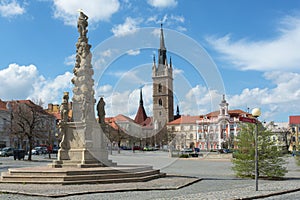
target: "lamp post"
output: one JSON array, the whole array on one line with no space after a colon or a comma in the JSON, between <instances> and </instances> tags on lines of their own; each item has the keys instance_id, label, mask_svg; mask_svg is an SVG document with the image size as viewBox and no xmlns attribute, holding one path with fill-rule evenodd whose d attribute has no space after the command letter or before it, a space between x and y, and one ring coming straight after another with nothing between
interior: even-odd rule
<instances>
[{"instance_id":1,"label":"lamp post","mask_svg":"<svg viewBox=\"0 0 300 200\"><path fill-rule=\"evenodd\" d=\"M256 186L255 188L257 192L258 190L258 174L259 176L258 171L258 119L257 119L261 114L261 112L259 108L254 108L252 111L252 116L256 118L256 123L255 121L256 126L255 137L255 180Z\"/></svg>"}]
</instances>

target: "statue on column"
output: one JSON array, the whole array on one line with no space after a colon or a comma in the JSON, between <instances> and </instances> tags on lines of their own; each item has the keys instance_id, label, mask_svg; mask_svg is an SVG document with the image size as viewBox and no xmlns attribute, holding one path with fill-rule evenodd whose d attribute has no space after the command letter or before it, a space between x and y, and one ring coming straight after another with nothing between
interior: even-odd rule
<instances>
[{"instance_id":1,"label":"statue on column","mask_svg":"<svg viewBox=\"0 0 300 200\"><path fill-rule=\"evenodd\" d=\"M105 103L103 97L101 97L97 105L97 112L99 113L97 113L99 121L100 124L103 125L105 124L105 110L104 106L105 108Z\"/></svg>"},{"instance_id":2,"label":"statue on column","mask_svg":"<svg viewBox=\"0 0 300 200\"><path fill-rule=\"evenodd\" d=\"M80 15L78 19L78 24L77 26L79 34L80 32L80 37L83 38L81 37L86 37L88 23L87 19L88 21L88 16L84 14L82 10L78 10L80 13Z\"/></svg>"}]
</instances>

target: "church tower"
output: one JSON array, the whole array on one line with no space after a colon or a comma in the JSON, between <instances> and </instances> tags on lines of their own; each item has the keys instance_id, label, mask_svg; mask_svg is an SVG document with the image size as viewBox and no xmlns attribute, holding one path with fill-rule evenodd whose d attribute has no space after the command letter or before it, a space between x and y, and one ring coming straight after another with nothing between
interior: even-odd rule
<instances>
[{"instance_id":1,"label":"church tower","mask_svg":"<svg viewBox=\"0 0 300 200\"><path fill-rule=\"evenodd\" d=\"M160 38L160 47L158 50L158 62L156 66L155 55L153 58L152 76L153 84L153 119L156 129L161 129L167 123L173 120L174 118L173 94L173 75L172 62L170 57L169 65L168 63L166 54L167 52L164 41L163 29L161 23Z\"/></svg>"}]
</instances>

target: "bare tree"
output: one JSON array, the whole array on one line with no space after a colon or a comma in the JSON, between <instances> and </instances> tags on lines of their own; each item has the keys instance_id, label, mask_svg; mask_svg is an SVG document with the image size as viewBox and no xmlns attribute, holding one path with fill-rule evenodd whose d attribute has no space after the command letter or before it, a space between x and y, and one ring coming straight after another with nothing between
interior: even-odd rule
<instances>
[{"instance_id":1,"label":"bare tree","mask_svg":"<svg viewBox=\"0 0 300 200\"><path fill-rule=\"evenodd\" d=\"M24 139L28 140L29 147L29 151L28 160L32 160L32 153L31 151L37 139L41 138L43 139L47 139L48 135L44 133L48 131L49 127L46 125L48 120L53 120L53 116L44 111L42 107L35 104L29 100L24 101L16 101L12 102L11 119L12 119L11 124L11 134L21 140L22 144Z\"/></svg>"}]
</instances>

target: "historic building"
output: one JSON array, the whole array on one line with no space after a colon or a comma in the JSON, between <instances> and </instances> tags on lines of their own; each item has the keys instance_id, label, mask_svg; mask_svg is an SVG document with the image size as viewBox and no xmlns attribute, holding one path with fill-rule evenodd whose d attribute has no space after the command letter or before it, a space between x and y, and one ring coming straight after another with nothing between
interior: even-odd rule
<instances>
[{"instance_id":1,"label":"historic building","mask_svg":"<svg viewBox=\"0 0 300 200\"><path fill-rule=\"evenodd\" d=\"M106 118L106 123L111 124L110 130L113 132L117 131L126 133L131 136L126 138L121 143L128 145L137 145L138 142L143 146L160 146L167 143L167 139L164 139L167 133L165 128L167 123L171 121L175 118L179 116L179 108L177 108L177 114L178 115L174 116L173 90L173 73L171 57L168 64L167 55L167 50L165 46L163 29L161 24L160 33L160 46L158 50L158 62L156 63L155 55L153 58L152 74L153 86L153 116L151 117L147 116L147 114L144 108L142 92L142 87L140 90L140 98L137 112L133 121L128 117L120 115L110 118Z\"/></svg>"},{"instance_id":2,"label":"historic building","mask_svg":"<svg viewBox=\"0 0 300 200\"><path fill-rule=\"evenodd\" d=\"M21 128L25 131L29 131L27 125L30 123L31 126L33 126L33 133L35 138L34 145L49 144L54 140L54 135L56 130L55 123L55 117L44 111L42 107L36 104L29 100L22 100L4 101L0 100L0 117L1 115L0 124L0 146L8 146L18 148L22 148L28 150L29 145L28 140L25 135L20 132ZM23 118L28 117L27 121ZM17 125L21 123L21 127Z\"/></svg>"},{"instance_id":3,"label":"historic building","mask_svg":"<svg viewBox=\"0 0 300 200\"><path fill-rule=\"evenodd\" d=\"M174 119L174 114L173 91L173 73L171 57L168 64L167 57L167 50L165 46L163 30L161 24L160 35L160 47L158 50L158 62L156 66L155 56L153 62L152 72L153 88L153 118L155 129L162 129L166 124Z\"/></svg>"},{"instance_id":4,"label":"historic building","mask_svg":"<svg viewBox=\"0 0 300 200\"><path fill-rule=\"evenodd\" d=\"M240 123L244 123L240 121L240 117L247 117L251 118L253 116L248 113L241 110L228 110L228 104L223 94L223 98L219 105L219 111L212 112L205 115L193 116L185 116L183 115L177 119L168 123L167 126L168 131L174 134L175 136L172 142L173 147L178 150L185 148L192 148L196 147L202 150L215 150L223 148L236 148L235 144L234 139L238 134L240 129Z\"/></svg>"},{"instance_id":5,"label":"historic building","mask_svg":"<svg viewBox=\"0 0 300 200\"><path fill-rule=\"evenodd\" d=\"M288 122L276 122L272 121L268 123L262 123L266 129L272 133L270 140L272 140L279 151L280 150L286 151L288 150L292 139L290 130Z\"/></svg>"},{"instance_id":6,"label":"historic building","mask_svg":"<svg viewBox=\"0 0 300 200\"><path fill-rule=\"evenodd\" d=\"M7 102L3 101L0 98L0 148L2 148L7 146L11 146L10 130L10 128L11 116L9 111L6 106L7 104Z\"/></svg>"},{"instance_id":7,"label":"historic building","mask_svg":"<svg viewBox=\"0 0 300 200\"><path fill-rule=\"evenodd\" d=\"M291 141L289 147L289 151L299 151L300 147L300 138L299 134L300 130L300 116L289 116L289 125L291 132Z\"/></svg>"}]
</instances>

